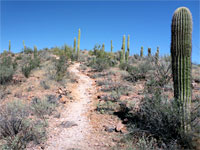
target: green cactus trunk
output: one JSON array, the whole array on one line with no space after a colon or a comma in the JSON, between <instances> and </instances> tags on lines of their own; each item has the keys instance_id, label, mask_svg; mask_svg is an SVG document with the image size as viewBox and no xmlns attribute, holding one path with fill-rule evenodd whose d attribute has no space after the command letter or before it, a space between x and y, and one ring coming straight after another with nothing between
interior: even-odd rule
<instances>
[{"instance_id":1,"label":"green cactus trunk","mask_svg":"<svg viewBox=\"0 0 200 150\"><path fill-rule=\"evenodd\" d=\"M192 16L189 9L185 7L179 7L175 12L172 19L171 30L171 48L172 66L172 70L174 86L174 96L179 108L179 112L181 119L181 129L186 133L191 130L190 122L191 118L190 114L191 102L192 93L191 84L191 61L192 39Z\"/></svg>"},{"instance_id":2,"label":"green cactus trunk","mask_svg":"<svg viewBox=\"0 0 200 150\"><path fill-rule=\"evenodd\" d=\"M26 48L24 40L23 41L24 51Z\"/></svg>"},{"instance_id":3,"label":"green cactus trunk","mask_svg":"<svg viewBox=\"0 0 200 150\"><path fill-rule=\"evenodd\" d=\"M125 34L123 37L122 46L122 50L120 60L121 63L124 63L125 59Z\"/></svg>"},{"instance_id":4,"label":"green cactus trunk","mask_svg":"<svg viewBox=\"0 0 200 150\"><path fill-rule=\"evenodd\" d=\"M80 51L79 53L80 49L80 40L81 32L79 28L78 36L78 40L77 53L77 60L79 60L79 55Z\"/></svg>"},{"instance_id":5,"label":"green cactus trunk","mask_svg":"<svg viewBox=\"0 0 200 150\"><path fill-rule=\"evenodd\" d=\"M159 59L159 47L157 47L157 52L156 52Z\"/></svg>"},{"instance_id":6,"label":"green cactus trunk","mask_svg":"<svg viewBox=\"0 0 200 150\"><path fill-rule=\"evenodd\" d=\"M113 48L112 41L111 39L111 54L113 52Z\"/></svg>"},{"instance_id":7,"label":"green cactus trunk","mask_svg":"<svg viewBox=\"0 0 200 150\"><path fill-rule=\"evenodd\" d=\"M151 57L151 48L148 48L148 57Z\"/></svg>"},{"instance_id":8,"label":"green cactus trunk","mask_svg":"<svg viewBox=\"0 0 200 150\"><path fill-rule=\"evenodd\" d=\"M9 39L9 53L11 53L11 41Z\"/></svg>"},{"instance_id":9,"label":"green cactus trunk","mask_svg":"<svg viewBox=\"0 0 200 150\"><path fill-rule=\"evenodd\" d=\"M156 65L158 63L159 59L159 47L157 47L157 51L155 55L155 59Z\"/></svg>"},{"instance_id":10,"label":"green cactus trunk","mask_svg":"<svg viewBox=\"0 0 200 150\"><path fill-rule=\"evenodd\" d=\"M143 57L143 47L142 45L140 53L140 57Z\"/></svg>"},{"instance_id":11,"label":"green cactus trunk","mask_svg":"<svg viewBox=\"0 0 200 150\"><path fill-rule=\"evenodd\" d=\"M130 36L128 34L127 45L127 51L125 56L126 60L127 63L128 61L130 50Z\"/></svg>"},{"instance_id":12,"label":"green cactus trunk","mask_svg":"<svg viewBox=\"0 0 200 150\"><path fill-rule=\"evenodd\" d=\"M103 42L100 52L100 58L104 58L105 50L105 44Z\"/></svg>"},{"instance_id":13,"label":"green cactus trunk","mask_svg":"<svg viewBox=\"0 0 200 150\"><path fill-rule=\"evenodd\" d=\"M37 58L37 48L38 47L34 46L34 58Z\"/></svg>"},{"instance_id":14,"label":"green cactus trunk","mask_svg":"<svg viewBox=\"0 0 200 150\"><path fill-rule=\"evenodd\" d=\"M74 55L76 52L76 36L74 39L74 44L73 51Z\"/></svg>"},{"instance_id":15,"label":"green cactus trunk","mask_svg":"<svg viewBox=\"0 0 200 150\"><path fill-rule=\"evenodd\" d=\"M105 51L105 44L103 42L102 47L102 51Z\"/></svg>"}]
</instances>

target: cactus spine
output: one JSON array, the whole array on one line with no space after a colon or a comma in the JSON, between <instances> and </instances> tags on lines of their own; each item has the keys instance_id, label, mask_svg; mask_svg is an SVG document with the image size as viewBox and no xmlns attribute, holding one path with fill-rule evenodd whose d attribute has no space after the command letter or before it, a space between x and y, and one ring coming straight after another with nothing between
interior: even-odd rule
<instances>
[{"instance_id":1,"label":"cactus spine","mask_svg":"<svg viewBox=\"0 0 200 150\"><path fill-rule=\"evenodd\" d=\"M34 58L37 58L37 48L38 47L34 46Z\"/></svg>"},{"instance_id":2,"label":"cactus spine","mask_svg":"<svg viewBox=\"0 0 200 150\"><path fill-rule=\"evenodd\" d=\"M9 39L9 53L11 53L11 41Z\"/></svg>"},{"instance_id":3,"label":"cactus spine","mask_svg":"<svg viewBox=\"0 0 200 150\"><path fill-rule=\"evenodd\" d=\"M73 52L75 55L76 51L76 36L74 39L74 45Z\"/></svg>"},{"instance_id":4,"label":"cactus spine","mask_svg":"<svg viewBox=\"0 0 200 150\"><path fill-rule=\"evenodd\" d=\"M181 7L177 9L176 10L173 15L171 27L171 48L172 66L172 70L174 86L174 96L179 108L179 112L181 119L181 128L186 134L190 129L190 115L191 99L192 95L191 84L191 61L192 39L192 16L189 9L185 7Z\"/></svg>"},{"instance_id":5,"label":"cactus spine","mask_svg":"<svg viewBox=\"0 0 200 150\"><path fill-rule=\"evenodd\" d=\"M148 57L151 57L151 48L148 48Z\"/></svg>"},{"instance_id":6,"label":"cactus spine","mask_svg":"<svg viewBox=\"0 0 200 150\"><path fill-rule=\"evenodd\" d=\"M143 57L143 46L141 46L140 55L140 57Z\"/></svg>"},{"instance_id":7,"label":"cactus spine","mask_svg":"<svg viewBox=\"0 0 200 150\"><path fill-rule=\"evenodd\" d=\"M80 51L79 53L80 49L80 41L81 31L79 27L78 36L78 40L77 53L77 60L79 60L79 55Z\"/></svg>"},{"instance_id":8,"label":"cactus spine","mask_svg":"<svg viewBox=\"0 0 200 150\"><path fill-rule=\"evenodd\" d=\"M128 62L128 59L130 51L130 36L128 34L127 43L127 51L125 56L126 58L126 62Z\"/></svg>"}]
</instances>

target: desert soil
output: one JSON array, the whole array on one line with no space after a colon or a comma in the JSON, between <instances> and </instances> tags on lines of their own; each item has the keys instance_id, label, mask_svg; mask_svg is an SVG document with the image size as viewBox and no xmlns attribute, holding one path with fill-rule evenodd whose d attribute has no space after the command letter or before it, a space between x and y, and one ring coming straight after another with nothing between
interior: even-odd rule
<instances>
[{"instance_id":1,"label":"desert soil","mask_svg":"<svg viewBox=\"0 0 200 150\"><path fill-rule=\"evenodd\" d=\"M110 120L105 115L102 119L94 110L94 106L95 100L94 95L96 94L96 90L95 81L85 74L78 70L80 64L76 63L69 68L69 71L76 75L78 79L77 78L77 83L70 86L71 96L74 99L72 100L67 99L68 102L65 104L60 112L60 118L53 117L49 119L48 136L47 141L43 144L36 147L29 148L35 150L41 149L50 150L107 150L114 145L112 136L108 135L105 135L109 133L102 132L103 128L103 124L105 124L104 120Z\"/></svg>"}]
</instances>

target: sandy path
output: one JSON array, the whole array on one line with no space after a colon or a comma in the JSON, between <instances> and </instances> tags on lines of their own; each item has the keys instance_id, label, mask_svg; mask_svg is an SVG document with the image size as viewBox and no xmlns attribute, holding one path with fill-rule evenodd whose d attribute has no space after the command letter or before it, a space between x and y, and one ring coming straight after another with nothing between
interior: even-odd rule
<instances>
[{"instance_id":1,"label":"sandy path","mask_svg":"<svg viewBox=\"0 0 200 150\"><path fill-rule=\"evenodd\" d=\"M78 70L79 64L76 64L71 66L69 70L74 73L79 77L78 81L78 85L76 89L72 89L72 95L74 99L74 101L68 105L66 111L61 112L61 117L56 123L57 125L64 121L72 121L76 123L78 125L69 128L65 128L59 127L54 129L56 130L60 130L59 134L50 136L45 145L45 150L73 150L77 149L86 150L94 149L89 145L92 144L88 140L87 138L92 128L87 117L84 113L88 112L89 110L90 105L92 101L92 94L94 91L92 84L93 83L92 79L85 75L79 71Z\"/></svg>"}]
</instances>

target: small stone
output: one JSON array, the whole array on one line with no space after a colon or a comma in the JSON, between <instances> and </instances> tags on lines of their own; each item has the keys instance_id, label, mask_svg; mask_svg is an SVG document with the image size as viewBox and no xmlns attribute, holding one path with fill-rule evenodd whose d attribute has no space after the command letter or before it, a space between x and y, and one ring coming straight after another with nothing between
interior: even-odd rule
<instances>
[{"instance_id":1,"label":"small stone","mask_svg":"<svg viewBox=\"0 0 200 150\"><path fill-rule=\"evenodd\" d=\"M116 128L105 126L103 127L105 127L105 131L109 132L110 133L116 130L114 129Z\"/></svg>"},{"instance_id":2,"label":"small stone","mask_svg":"<svg viewBox=\"0 0 200 150\"><path fill-rule=\"evenodd\" d=\"M73 121L64 121L59 125L62 126L64 128L70 128L74 126L78 126L78 124L77 124Z\"/></svg>"},{"instance_id":3,"label":"small stone","mask_svg":"<svg viewBox=\"0 0 200 150\"><path fill-rule=\"evenodd\" d=\"M124 125L120 122L119 122L116 127L115 129L118 133L119 132L123 129L121 128L124 128Z\"/></svg>"}]
</instances>

